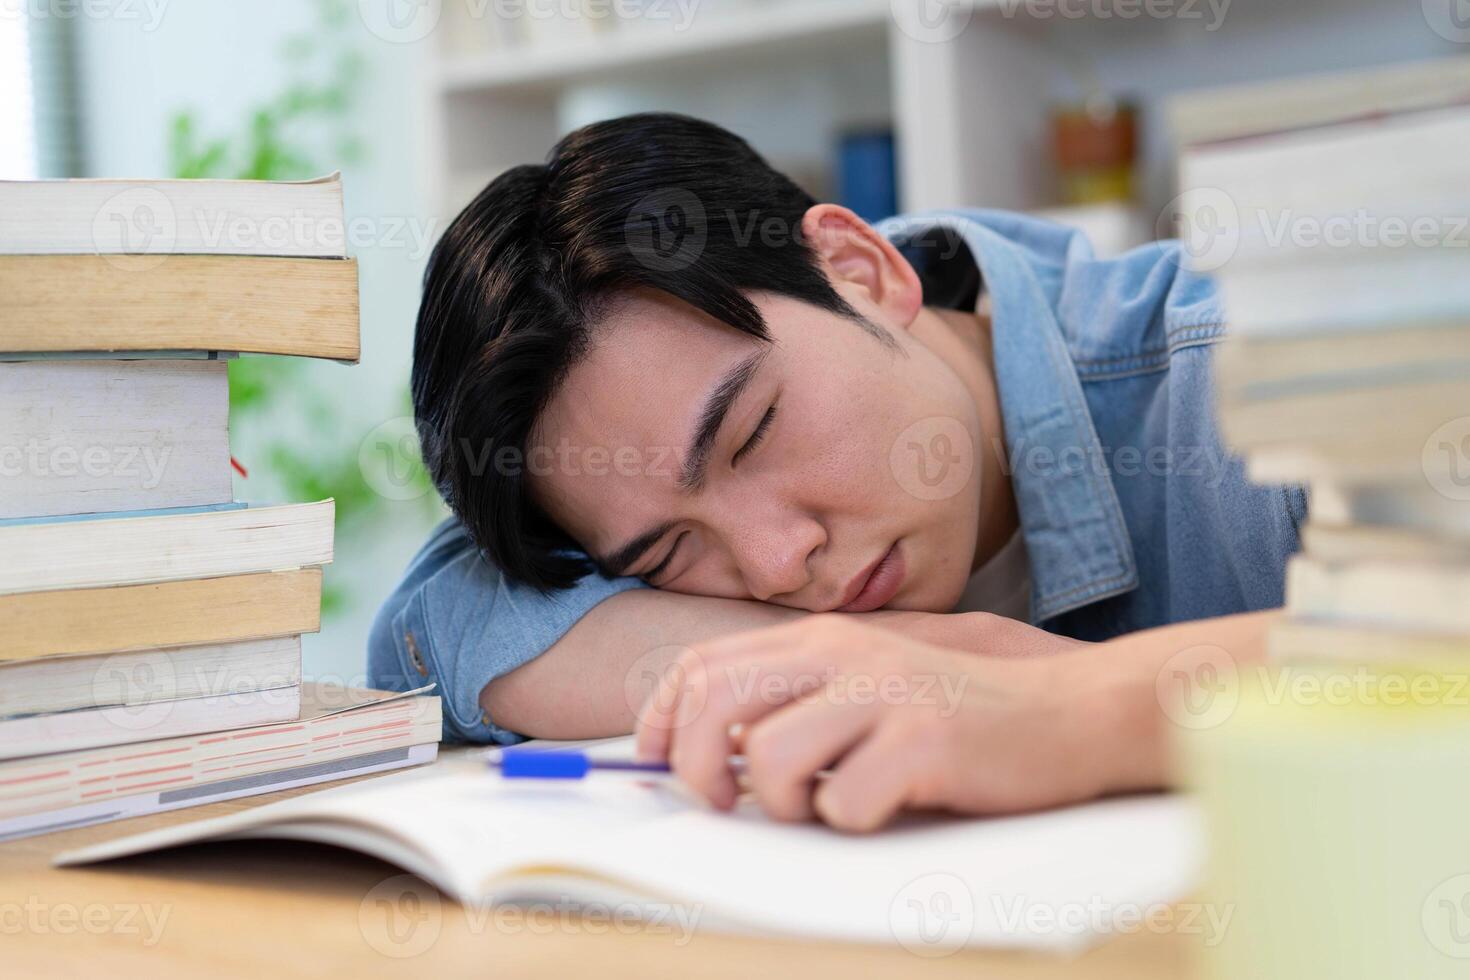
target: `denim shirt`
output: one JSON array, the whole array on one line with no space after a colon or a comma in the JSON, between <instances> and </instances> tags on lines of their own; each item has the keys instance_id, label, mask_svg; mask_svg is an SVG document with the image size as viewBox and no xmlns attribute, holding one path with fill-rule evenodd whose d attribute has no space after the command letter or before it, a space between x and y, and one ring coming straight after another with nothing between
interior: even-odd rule
<instances>
[{"instance_id":1,"label":"denim shirt","mask_svg":"<svg viewBox=\"0 0 1470 980\"><path fill-rule=\"evenodd\" d=\"M1184 269L1177 243L1152 243L1113 259L1097 259L1082 233L1032 216L968 209L903 216L879 225L922 274L953 256L939 239L963 241L989 297L995 367L1009 466L1032 576L1032 621L1049 631L1095 641L1158 625L1280 606L1286 558L1296 549L1308 502L1301 489L1251 485L1240 461L1222 449L1213 409L1211 347L1226 331L1214 284ZM521 737L496 725L477 704L483 686L547 650L598 602L642 582L589 575L573 588L547 596L508 581L478 553L462 527L451 517L433 532L375 618L369 642L368 678L376 686L400 691L435 680L444 699L444 735L458 740L512 742Z\"/></svg>"}]
</instances>

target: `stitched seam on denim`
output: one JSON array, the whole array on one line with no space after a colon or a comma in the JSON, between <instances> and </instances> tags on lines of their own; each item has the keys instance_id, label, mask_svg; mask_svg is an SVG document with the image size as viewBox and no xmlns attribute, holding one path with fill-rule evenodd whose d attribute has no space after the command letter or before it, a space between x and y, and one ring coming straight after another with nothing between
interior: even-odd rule
<instances>
[{"instance_id":1,"label":"stitched seam on denim","mask_svg":"<svg viewBox=\"0 0 1470 980\"><path fill-rule=\"evenodd\" d=\"M1171 366L1174 355L1182 351L1197 347L1214 345L1218 338L1201 338L1178 343L1167 350L1154 352L1152 356L1142 355L1127 359L1120 358L1113 361L1118 366L1110 368L1099 366L1110 363L1105 361L1079 362L1079 376L1090 382L1116 379L1156 373L1166 370ZM1126 366L1129 360L1139 362L1136 366Z\"/></svg>"},{"instance_id":2,"label":"stitched seam on denim","mask_svg":"<svg viewBox=\"0 0 1470 980\"><path fill-rule=\"evenodd\" d=\"M1084 478L1104 511L1104 518L1110 529L1113 543L1118 545L1122 579L1105 580L1101 583L1094 581L1078 587L1084 589L1105 585L1111 581L1125 581L1130 574L1136 574L1136 567L1131 568L1131 542L1117 496L1116 488L1108 475L1084 474ZM1074 425L1081 423L1095 445L1100 442L1082 387L1080 376L1075 389L1064 385L1063 398L1070 408Z\"/></svg>"},{"instance_id":3,"label":"stitched seam on denim","mask_svg":"<svg viewBox=\"0 0 1470 980\"><path fill-rule=\"evenodd\" d=\"M441 708L452 716L457 731L464 732L472 731L475 726L466 723L459 711L455 699L446 688L442 669L436 652L438 648L433 636L433 630L425 608L427 602L421 589L405 609L405 628L408 629L409 611L417 607L419 615L415 617L419 625L417 632L420 652L429 670L429 679L435 683L442 694L441 701Z\"/></svg>"},{"instance_id":4,"label":"stitched seam on denim","mask_svg":"<svg viewBox=\"0 0 1470 980\"><path fill-rule=\"evenodd\" d=\"M1176 350L1211 343L1223 338L1223 328L1218 330L1213 327L1178 328L1166 335L1166 345L1152 348L1132 354L1106 358L1074 358L1074 363L1080 368L1090 368L1147 363L1160 358L1166 358Z\"/></svg>"},{"instance_id":5,"label":"stitched seam on denim","mask_svg":"<svg viewBox=\"0 0 1470 980\"><path fill-rule=\"evenodd\" d=\"M1111 578L1089 582L1083 585L1074 586L1049 598L1058 601L1062 601L1078 597L1083 597L1095 591L1103 591L1112 586L1126 583L1131 576L1126 570Z\"/></svg>"},{"instance_id":6,"label":"stitched seam on denim","mask_svg":"<svg viewBox=\"0 0 1470 980\"><path fill-rule=\"evenodd\" d=\"M1136 586L1135 576L1126 572L1116 577L1084 586L1075 587L1057 595L1043 605L1051 610L1044 615L1036 617L1036 622L1043 622L1083 607L1089 603L1071 600L1095 600L1109 597L1127 591L1123 587L1132 583Z\"/></svg>"}]
</instances>

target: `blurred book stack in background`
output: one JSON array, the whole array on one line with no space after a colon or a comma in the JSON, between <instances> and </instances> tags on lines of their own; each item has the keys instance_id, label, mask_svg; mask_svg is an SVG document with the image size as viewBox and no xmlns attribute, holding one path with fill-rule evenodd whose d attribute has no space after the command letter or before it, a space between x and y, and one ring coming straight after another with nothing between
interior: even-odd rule
<instances>
[{"instance_id":1,"label":"blurred book stack in background","mask_svg":"<svg viewBox=\"0 0 1470 980\"><path fill-rule=\"evenodd\" d=\"M297 183L234 181L0 181L0 469L0 626L0 835L114 817L204 798L263 791L283 782L317 781L388 762L379 749L337 735L331 746L363 746L323 757L302 740L268 738L279 727L316 736L334 710L379 702L380 696L302 683L300 635L320 627L321 569L333 556L333 501L254 507L234 500L228 425L228 361L240 352L304 355L356 362L358 355L357 268L345 255L341 184L337 176ZM397 765L407 764L412 746L437 740L437 701L398 709L434 723L396 732ZM200 736L244 729L252 746L281 749L243 760L235 735Z\"/></svg>"},{"instance_id":2,"label":"blurred book stack in background","mask_svg":"<svg viewBox=\"0 0 1470 980\"><path fill-rule=\"evenodd\" d=\"M1272 653L1284 658L1439 659L1470 653L1470 213L1466 208L1470 122L1470 59L1449 60L1187 97L1175 104L1174 127L1185 146L1180 167L1186 244L1197 266L1218 279L1232 334L1218 349L1216 383L1222 435L1258 483L1308 486L1311 516L1287 579L1288 620L1272 634Z\"/></svg>"},{"instance_id":3,"label":"blurred book stack in background","mask_svg":"<svg viewBox=\"0 0 1470 980\"><path fill-rule=\"evenodd\" d=\"M1470 59L1455 59L1190 96L1174 106L1174 128L1181 141L1182 235L1194 266L1217 277L1230 330L1215 357L1219 424L1225 441L1263 485L1304 485L1311 494L1302 550L1288 565L1284 617L1270 626L1265 666L1243 661L1225 648L1200 648L1179 655L1206 692L1193 714L1176 712L1182 777L1202 804L1210 842L1204 900L1235 913L1224 941L1203 954L1203 975L1220 980L1259 976L1367 980L1390 976L1447 979L1464 975L1463 913L1470 856L1462 819L1470 801L1470 457L1470 156Z\"/></svg>"}]
</instances>

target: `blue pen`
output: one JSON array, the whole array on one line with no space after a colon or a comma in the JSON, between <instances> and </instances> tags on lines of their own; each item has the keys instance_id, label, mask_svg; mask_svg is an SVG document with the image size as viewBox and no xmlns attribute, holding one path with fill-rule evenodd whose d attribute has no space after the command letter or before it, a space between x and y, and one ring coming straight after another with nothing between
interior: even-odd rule
<instances>
[{"instance_id":1,"label":"blue pen","mask_svg":"<svg viewBox=\"0 0 1470 980\"><path fill-rule=\"evenodd\" d=\"M499 757L486 760L491 767L498 767L504 778L567 779L583 779L592 771L626 772L650 776L666 776L670 774L668 763L645 763L619 759L595 759L578 750L505 749L500 752Z\"/></svg>"},{"instance_id":2,"label":"blue pen","mask_svg":"<svg viewBox=\"0 0 1470 980\"><path fill-rule=\"evenodd\" d=\"M555 779L569 780L586 778L592 772L628 773L648 777L672 777L672 772L667 763L653 762L640 762L624 759L595 758L579 750L500 749L497 755L486 759L487 766L499 769L503 778ZM744 781L747 759L742 755L730 755L728 761L737 778ZM829 768L815 773L816 778L823 779L831 775Z\"/></svg>"}]
</instances>

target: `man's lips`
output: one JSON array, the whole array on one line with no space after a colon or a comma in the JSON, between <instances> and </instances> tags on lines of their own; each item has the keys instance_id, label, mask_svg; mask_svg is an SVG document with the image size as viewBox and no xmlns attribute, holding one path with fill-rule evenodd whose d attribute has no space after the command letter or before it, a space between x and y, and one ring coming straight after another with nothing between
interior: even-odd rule
<instances>
[{"instance_id":1,"label":"man's lips","mask_svg":"<svg viewBox=\"0 0 1470 980\"><path fill-rule=\"evenodd\" d=\"M835 611L850 613L866 612L878 609L891 600L902 585L906 572L904 559L896 542L882 557L857 575L849 585L845 593L845 602Z\"/></svg>"}]
</instances>

